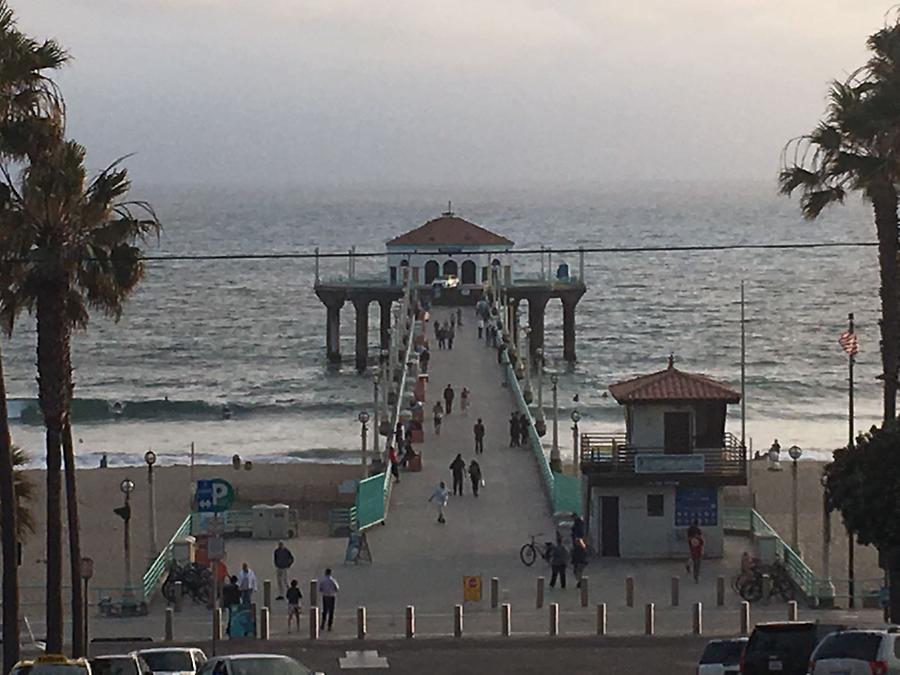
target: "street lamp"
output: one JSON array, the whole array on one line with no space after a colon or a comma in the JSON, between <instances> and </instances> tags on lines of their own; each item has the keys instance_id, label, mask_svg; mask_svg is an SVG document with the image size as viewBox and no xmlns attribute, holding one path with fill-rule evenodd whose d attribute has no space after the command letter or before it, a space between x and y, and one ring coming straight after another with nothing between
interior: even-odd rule
<instances>
[{"instance_id":1,"label":"street lamp","mask_svg":"<svg viewBox=\"0 0 900 675\"><path fill-rule=\"evenodd\" d=\"M125 587L123 595L123 606L135 606L135 601L132 580L131 548L130 541L130 521L131 517L130 494L135 490L135 484L130 478L124 478L120 484L120 490L124 495L124 505L114 511L124 520L124 554L125 576Z\"/></svg>"},{"instance_id":2,"label":"street lamp","mask_svg":"<svg viewBox=\"0 0 900 675\"><path fill-rule=\"evenodd\" d=\"M768 471L781 471L782 469L780 462L780 446L776 438L767 453L768 461Z\"/></svg>"},{"instance_id":3,"label":"street lamp","mask_svg":"<svg viewBox=\"0 0 900 675\"><path fill-rule=\"evenodd\" d=\"M580 465L581 463L579 437L579 423L581 416L577 410L572 410L570 417L573 423L573 460L575 463L575 468L576 474L580 474Z\"/></svg>"},{"instance_id":4,"label":"street lamp","mask_svg":"<svg viewBox=\"0 0 900 675\"><path fill-rule=\"evenodd\" d=\"M558 392L558 375L555 373L551 375L553 402L553 419L552 417L553 429L550 463L552 471L558 473L562 472L562 465L560 456L558 430L559 425Z\"/></svg>"},{"instance_id":5,"label":"street lamp","mask_svg":"<svg viewBox=\"0 0 900 675\"><path fill-rule=\"evenodd\" d=\"M536 430L539 436L543 437L546 432L546 423L544 419L543 396L542 392L543 376L543 348L537 347L534 352L537 363L538 394L537 403L537 418L535 422Z\"/></svg>"},{"instance_id":6,"label":"street lamp","mask_svg":"<svg viewBox=\"0 0 900 675\"><path fill-rule=\"evenodd\" d=\"M802 455L802 449L796 445L792 445L787 452L792 460L792 547L797 554L800 555L799 546L799 516L798 473L798 461Z\"/></svg>"},{"instance_id":7,"label":"street lamp","mask_svg":"<svg viewBox=\"0 0 900 675\"><path fill-rule=\"evenodd\" d=\"M158 552L157 543L157 532L155 502L155 493L153 467L157 460L157 456L152 450L148 450L144 455L144 460L148 468L149 515L150 527L150 543L149 560L151 563L155 559Z\"/></svg>"},{"instance_id":8,"label":"street lamp","mask_svg":"<svg viewBox=\"0 0 900 675\"><path fill-rule=\"evenodd\" d=\"M373 452L375 456L379 455L379 388L380 378L377 372L373 376L374 400L374 416L373 427L374 431L373 436Z\"/></svg>"},{"instance_id":9,"label":"street lamp","mask_svg":"<svg viewBox=\"0 0 900 675\"><path fill-rule=\"evenodd\" d=\"M83 582L83 601L82 605L83 611L83 648L85 657L89 657L89 631L88 624L89 620L88 583L93 575L93 559L89 557L82 557L80 564L80 575Z\"/></svg>"},{"instance_id":10,"label":"street lamp","mask_svg":"<svg viewBox=\"0 0 900 675\"><path fill-rule=\"evenodd\" d=\"M362 476L363 480L367 478L367 430L368 432L367 424L369 420L369 416L367 412L363 411L358 414L358 420L361 425L361 456Z\"/></svg>"}]
</instances>

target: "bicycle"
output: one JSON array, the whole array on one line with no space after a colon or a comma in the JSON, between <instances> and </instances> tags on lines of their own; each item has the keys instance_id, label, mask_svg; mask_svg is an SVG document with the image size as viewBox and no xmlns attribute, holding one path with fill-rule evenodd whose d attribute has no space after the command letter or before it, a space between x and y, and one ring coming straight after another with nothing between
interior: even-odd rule
<instances>
[{"instance_id":1,"label":"bicycle","mask_svg":"<svg viewBox=\"0 0 900 675\"><path fill-rule=\"evenodd\" d=\"M162 593L168 602L173 603L176 598L176 582L182 582L182 596L189 595L195 603L202 604L207 603L209 599L212 581L212 575L209 569L196 563L191 563L183 567L173 560L169 568L167 577L162 587Z\"/></svg>"},{"instance_id":2,"label":"bicycle","mask_svg":"<svg viewBox=\"0 0 900 675\"><path fill-rule=\"evenodd\" d=\"M520 558L523 564L530 567L534 564L538 556L549 562L552 554L553 542L545 542L540 549L536 542L536 537L543 536L540 533L536 535L530 535L530 541L520 548Z\"/></svg>"},{"instance_id":3,"label":"bicycle","mask_svg":"<svg viewBox=\"0 0 900 675\"><path fill-rule=\"evenodd\" d=\"M771 581L771 585L768 596L770 598L778 596L785 601L793 600L795 595L794 585L787 570L779 560L771 565L755 564L751 569L752 576L744 575L744 580L741 584L736 578L735 580L738 585L738 592L744 600L752 603L763 599L764 593L764 576L768 575Z\"/></svg>"}]
</instances>

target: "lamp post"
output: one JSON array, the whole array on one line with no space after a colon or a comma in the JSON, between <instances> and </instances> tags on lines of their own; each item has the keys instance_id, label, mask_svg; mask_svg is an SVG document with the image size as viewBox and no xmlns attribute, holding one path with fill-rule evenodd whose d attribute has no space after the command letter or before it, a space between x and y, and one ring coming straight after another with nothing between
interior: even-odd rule
<instances>
[{"instance_id":1,"label":"lamp post","mask_svg":"<svg viewBox=\"0 0 900 675\"><path fill-rule=\"evenodd\" d=\"M148 450L143 457L148 469L149 514L149 523L150 550L148 556L150 562L153 561L158 553L157 540L157 530L156 519L154 478L153 469L158 457L152 450Z\"/></svg>"},{"instance_id":2,"label":"lamp post","mask_svg":"<svg viewBox=\"0 0 900 675\"><path fill-rule=\"evenodd\" d=\"M802 455L802 449L796 445L792 445L787 452L792 460L792 547L797 554L800 555L799 544L799 506L798 483L798 461Z\"/></svg>"},{"instance_id":3,"label":"lamp post","mask_svg":"<svg viewBox=\"0 0 900 675\"><path fill-rule=\"evenodd\" d=\"M379 386L380 378L377 372L373 376L374 400L374 413L373 427L374 431L373 436L373 453L376 458L379 454L379 401Z\"/></svg>"},{"instance_id":4,"label":"lamp post","mask_svg":"<svg viewBox=\"0 0 900 675\"><path fill-rule=\"evenodd\" d=\"M832 581L830 569L831 561L831 515L825 490L826 480L823 474L820 479L823 493L823 523L822 540L823 544L822 551L823 581L822 586L819 591L819 607L833 607L834 603L835 587Z\"/></svg>"},{"instance_id":5,"label":"lamp post","mask_svg":"<svg viewBox=\"0 0 900 675\"><path fill-rule=\"evenodd\" d=\"M768 471L781 471L782 469L780 462L780 446L776 438L767 453L768 461Z\"/></svg>"},{"instance_id":6,"label":"lamp post","mask_svg":"<svg viewBox=\"0 0 900 675\"><path fill-rule=\"evenodd\" d=\"M123 606L135 606L135 602L132 578L131 550L130 537L130 521L131 517L130 496L131 492L135 489L135 484L131 479L127 478L120 482L120 490L124 495L124 505L116 512L123 518L124 524L124 539L123 543L124 549L125 583L125 587L123 595Z\"/></svg>"},{"instance_id":7,"label":"lamp post","mask_svg":"<svg viewBox=\"0 0 900 675\"><path fill-rule=\"evenodd\" d=\"M542 437L546 432L546 423L544 419L543 396L543 349L539 347L534 351L537 362L538 396L537 397L537 417L535 424L538 435Z\"/></svg>"},{"instance_id":8,"label":"lamp post","mask_svg":"<svg viewBox=\"0 0 900 675\"><path fill-rule=\"evenodd\" d=\"M367 423L369 420L369 416L367 412L363 411L358 414L358 420L361 425L361 455L362 479L366 479L368 477L367 472Z\"/></svg>"},{"instance_id":9,"label":"lamp post","mask_svg":"<svg viewBox=\"0 0 900 675\"><path fill-rule=\"evenodd\" d=\"M577 410L573 410L570 416L573 423L573 460L575 463L575 471L576 475L580 475L580 464L581 464L579 436L579 423L581 416Z\"/></svg>"},{"instance_id":10,"label":"lamp post","mask_svg":"<svg viewBox=\"0 0 900 675\"><path fill-rule=\"evenodd\" d=\"M555 373L551 375L553 402L553 416L552 420L553 426L550 466L552 471L558 473L562 472L562 465L560 456L558 430L559 425L558 392L558 375Z\"/></svg>"},{"instance_id":11,"label":"lamp post","mask_svg":"<svg viewBox=\"0 0 900 675\"><path fill-rule=\"evenodd\" d=\"M93 575L93 559L89 557L82 557L80 565L80 575L83 582L83 601L82 605L83 611L83 642L84 656L89 658L89 629L88 625L89 619L88 584Z\"/></svg>"}]
</instances>

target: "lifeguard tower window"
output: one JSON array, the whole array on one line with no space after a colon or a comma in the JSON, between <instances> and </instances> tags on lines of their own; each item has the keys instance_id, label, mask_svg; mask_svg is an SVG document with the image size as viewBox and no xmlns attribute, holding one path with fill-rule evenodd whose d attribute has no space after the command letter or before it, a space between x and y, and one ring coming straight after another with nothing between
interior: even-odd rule
<instances>
[{"instance_id":1,"label":"lifeguard tower window","mask_svg":"<svg viewBox=\"0 0 900 675\"><path fill-rule=\"evenodd\" d=\"M691 445L691 415L687 412L668 412L664 414L664 452L667 454L690 454L692 450Z\"/></svg>"},{"instance_id":2,"label":"lifeguard tower window","mask_svg":"<svg viewBox=\"0 0 900 675\"><path fill-rule=\"evenodd\" d=\"M647 517L660 517L664 516L664 496L657 494L647 494Z\"/></svg>"}]
</instances>

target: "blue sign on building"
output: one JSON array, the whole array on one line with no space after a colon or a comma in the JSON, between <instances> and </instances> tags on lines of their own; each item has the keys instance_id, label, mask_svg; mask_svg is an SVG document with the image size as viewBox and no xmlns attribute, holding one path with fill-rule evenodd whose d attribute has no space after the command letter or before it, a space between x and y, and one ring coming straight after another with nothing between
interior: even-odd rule
<instances>
[{"instance_id":1,"label":"blue sign on building","mask_svg":"<svg viewBox=\"0 0 900 675\"><path fill-rule=\"evenodd\" d=\"M701 526L718 526L718 492L717 488L676 488L675 503L675 527L689 527L695 520Z\"/></svg>"}]
</instances>

